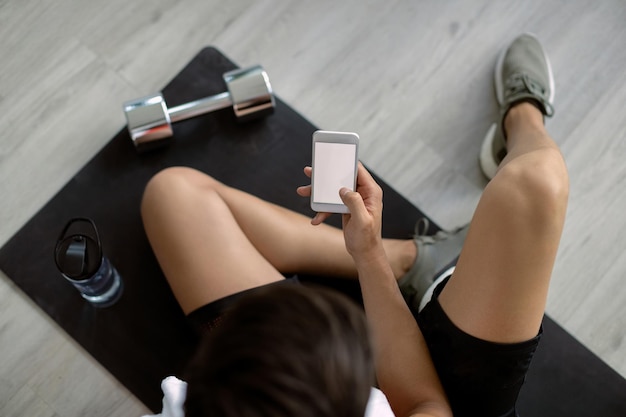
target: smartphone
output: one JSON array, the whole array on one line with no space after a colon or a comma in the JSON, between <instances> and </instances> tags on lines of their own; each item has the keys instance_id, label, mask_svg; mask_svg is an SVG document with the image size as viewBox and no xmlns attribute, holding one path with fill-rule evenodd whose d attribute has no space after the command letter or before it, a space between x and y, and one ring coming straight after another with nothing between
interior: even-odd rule
<instances>
[{"instance_id":1,"label":"smartphone","mask_svg":"<svg viewBox=\"0 0 626 417\"><path fill-rule=\"evenodd\" d=\"M314 132L312 140L312 172L311 183L312 187L311 198L311 207L315 212L349 213L347 206L343 204L338 192L343 186L355 191L356 187L359 136L355 133L347 132L320 131Z\"/></svg>"}]
</instances>

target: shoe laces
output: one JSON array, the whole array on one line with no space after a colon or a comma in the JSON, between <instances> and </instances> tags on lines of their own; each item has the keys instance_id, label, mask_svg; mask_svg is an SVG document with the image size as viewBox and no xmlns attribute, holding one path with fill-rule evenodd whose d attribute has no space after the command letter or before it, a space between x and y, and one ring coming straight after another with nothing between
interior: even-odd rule
<instances>
[{"instance_id":1,"label":"shoe laces","mask_svg":"<svg viewBox=\"0 0 626 417\"><path fill-rule=\"evenodd\" d=\"M430 221L425 217L421 217L416 224L415 229L414 239L423 243L424 244L429 244L431 245L439 241L447 239L450 234L442 230L439 231L433 235L426 235L430 227Z\"/></svg>"},{"instance_id":2,"label":"shoe laces","mask_svg":"<svg viewBox=\"0 0 626 417\"><path fill-rule=\"evenodd\" d=\"M521 74L517 73L512 75L505 84L507 91L507 96L514 97L521 93L528 93L542 105L546 116L551 117L554 113L554 109L547 99L548 94L544 86L531 78L526 74Z\"/></svg>"},{"instance_id":3,"label":"shoe laces","mask_svg":"<svg viewBox=\"0 0 626 417\"><path fill-rule=\"evenodd\" d=\"M447 239L454 235L455 235L468 226L468 225L456 227L456 228L450 231L442 230L437 231L434 235L426 235L430 227L430 222L428 218L422 217L417 221L415 228L414 240L422 243L426 245L432 245L436 243Z\"/></svg>"}]
</instances>

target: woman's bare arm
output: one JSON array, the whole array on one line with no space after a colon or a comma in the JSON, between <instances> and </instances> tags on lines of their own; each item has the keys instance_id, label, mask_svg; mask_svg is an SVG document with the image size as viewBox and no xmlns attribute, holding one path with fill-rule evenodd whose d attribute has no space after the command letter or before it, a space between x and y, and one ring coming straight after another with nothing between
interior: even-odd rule
<instances>
[{"instance_id":1,"label":"woman's bare arm","mask_svg":"<svg viewBox=\"0 0 626 417\"><path fill-rule=\"evenodd\" d=\"M359 280L362 291L366 313L373 334L378 382L397 416L451 416L452 414L420 329L402 297L382 245L381 227L382 217L382 190L363 166L359 164L357 187L356 193L346 189L340 191L341 198L349 208L351 214L343 215L343 227L347 250L353 256L359 275Z\"/></svg>"}]
</instances>

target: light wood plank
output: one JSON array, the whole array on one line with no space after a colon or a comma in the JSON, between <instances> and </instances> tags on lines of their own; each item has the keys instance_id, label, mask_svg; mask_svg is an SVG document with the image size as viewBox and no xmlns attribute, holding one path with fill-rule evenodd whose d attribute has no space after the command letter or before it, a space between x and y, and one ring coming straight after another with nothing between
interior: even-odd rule
<instances>
[{"instance_id":1,"label":"light wood plank","mask_svg":"<svg viewBox=\"0 0 626 417\"><path fill-rule=\"evenodd\" d=\"M121 102L162 88L202 47L213 44L241 65L264 64L277 94L321 128L358 131L363 138L362 159L385 180L442 225L449 228L468 221L485 184L476 160L483 134L499 114L493 97L492 70L498 51L519 32L536 32L549 52L556 75L556 116L546 124L561 145L571 173L571 201L548 304L549 315L626 377L625 322L626 312L624 236L626 129L626 24L626 8L621 0L590 3L582 0L509 2L416 2L397 0L295 2L284 0L223 2L219 1L113 0L102 3L68 0L45 4L32 0L9 0L0 3L0 132L0 246L4 243L124 125ZM140 415L145 408L82 351L5 277L0 282L0 350L10 363L0 363L0 414L47 415ZM81 387L78 369L87 369L89 383ZM51 378L62 382L48 386Z\"/></svg>"}]
</instances>

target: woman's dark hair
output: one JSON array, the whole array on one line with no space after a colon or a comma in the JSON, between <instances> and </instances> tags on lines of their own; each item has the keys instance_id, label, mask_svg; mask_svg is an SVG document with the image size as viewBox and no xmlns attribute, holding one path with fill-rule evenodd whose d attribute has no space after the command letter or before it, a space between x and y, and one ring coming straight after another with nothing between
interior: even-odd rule
<instances>
[{"instance_id":1,"label":"woman's dark hair","mask_svg":"<svg viewBox=\"0 0 626 417\"><path fill-rule=\"evenodd\" d=\"M258 417L309 417L363 417L374 378L374 366L366 322L363 311L344 296L331 290L299 285L272 285L257 290L237 302L217 327L204 339L191 363L186 377L188 385L185 413L187 417Z\"/></svg>"}]
</instances>

